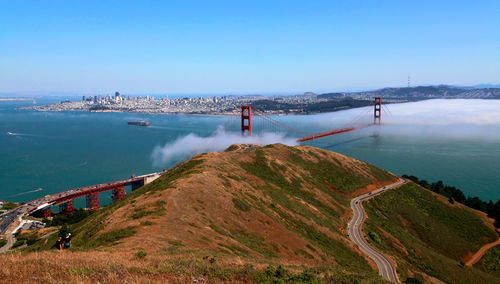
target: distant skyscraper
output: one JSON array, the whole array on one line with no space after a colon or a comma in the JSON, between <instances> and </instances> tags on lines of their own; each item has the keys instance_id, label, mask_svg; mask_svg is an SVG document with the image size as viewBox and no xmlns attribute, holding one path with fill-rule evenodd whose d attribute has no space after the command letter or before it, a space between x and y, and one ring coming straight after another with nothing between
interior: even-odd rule
<instances>
[{"instance_id":1,"label":"distant skyscraper","mask_svg":"<svg viewBox=\"0 0 500 284\"><path fill-rule=\"evenodd\" d=\"M117 90L115 93L115 97L119 97L120 95L120 94Z\"/></svg>"},{"instance_id":2,"label":"distant skyscraper","mask_svg":"<svg viewBox=\"0 0 500 284\"><path fill-rule=\"evenodd\" d=\"M83 96L82 99L83 102L87 101L86 100L86 96Z\"/></svg>"}]
</instances>

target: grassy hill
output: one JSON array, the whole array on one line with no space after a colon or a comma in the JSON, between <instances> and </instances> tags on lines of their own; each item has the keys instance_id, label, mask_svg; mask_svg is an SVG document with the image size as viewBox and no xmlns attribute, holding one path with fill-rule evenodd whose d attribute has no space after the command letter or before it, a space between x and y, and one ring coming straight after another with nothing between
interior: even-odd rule
<instances>
[{"instance_id":1,"label":"grassy hill","mask_svg":"<svg viewBox=\"0 0 500 284\"><path fill-rule=\"evenodd\" d=\"M291 147L277 144L264 147L249 145L233 145L223 152L202 154L182 164L148 185L71 226L74 236L72 250L60 252L48 249L55 243L57 235L52 235L25 248L22 255L1 256L0 279L15 281L21 278L36 281L111 282L120 281L184 282L202 279L250 282L305 282L384 283L371 260L366 258L349 240L345 229L352 213L348 206L351 198L395 181L397 177L373 166L340 154L308 146ZM490 280L495 278L478 269L457 267L460 259L494 237L491 230L474 211L448 205L442 200L417 187L405 186L401 191L395 190L375 198L368 208L369 222L365 228L379 235L382 242L377 246L391 254L407 251L396 258L401 280L418 273L441 277L440 273L430 273L426 266L435 266L434 261L440 262L432 269L467 274L468 279ZM403 210L397 212L403 219L385 217L392 210ZM454 270L446 270L445 264L454 263ZM399 209L398 204L409 204L408 209ZM394 246L394 237L401 238L401 242ZM436 220L430 215L441 212ZM456 242L454 246L444 247L450 242ZM407 219L413 225L404 226ZM439 238L432 237L437 233L441 234Z\"/></svg>"},{"instance_id":2,"label":"grassy hill","mask_svg":"<svg viewBox=\"0 0 500 284\"><path fill-rule=\"evenodd\" d=\"M500 278L500 246L496 246L487 252L479 262L474 265L476 267L486 272L494 275L499 278Z\"/></svg>"},{"instance_id":3,"label":"grassy hill","mask_svg":"<svg viewBox=\"0 0 500 284\"><path fill-rule=\"evenodd\" d=\"M394 256L398 265L398 273L402 279L413 277L429 283L434 277L447 283L498 283L499 279L473 268L465 267L462 262L474 252L478 250L483 244L491 242L498 238L492 225L486 225L491 222L487 220L486 215L457 203L451 204L443 197L410 182L398 189L390 191L365 203L365 208L369 217L366 222L364 228L365 233L374 233L380 238L378 242L372 241L373 245L389 255Z\"/></svg>"}]
</instances>

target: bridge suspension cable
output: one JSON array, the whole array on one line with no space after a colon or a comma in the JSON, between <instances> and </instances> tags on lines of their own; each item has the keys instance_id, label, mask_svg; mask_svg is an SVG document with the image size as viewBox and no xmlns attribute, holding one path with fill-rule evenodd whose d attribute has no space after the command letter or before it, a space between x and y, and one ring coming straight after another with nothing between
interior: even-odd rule
<instances>
[{"instance_id":1,"label":"bridge suspension cable","mask_svg":"<svg viewBox=\"0 0 500 284\"><path fill-rule=\"evenodd\" d=\"M362 110L360 114L353 119L347 123L345 127L323 132L318 132L304 131L287 125L282 123L263 113L258 111L254 111L260 118L269 122L274 125L278 126L278 127L290 130L298 133L311 134L301 138L296 141L303 142L320 138L336 134L352 131L356 129L367 127L369 125L355 126L367 113L371 109L367 107Z\"/></svg>"},{"instance_id":2,"label":"bridge suspension cable","mask_svg":"<svg viewBox=\"0 0 500 284\"><path fill-rule=\"evenodd\" d=\"M310 134L312 133L316 133L317 132L313 132L305 131L295 128L289 126L278 121L263 113L254 110L254 112L256 112L259 117L279 127L283 128L288 129L295 132Z\"/></svg>"},{"instance_id":3,"label":"bridge suspension cable","mask_svg":"<svg viewBox=\"0 0 500 284\"><path fill-rule=\"evenodd\" d=\"M382 105L382 106L386 113L389 113L387 114L392 115L392 113L389 108L385 105Z\"/></svg>"}]
</instances>

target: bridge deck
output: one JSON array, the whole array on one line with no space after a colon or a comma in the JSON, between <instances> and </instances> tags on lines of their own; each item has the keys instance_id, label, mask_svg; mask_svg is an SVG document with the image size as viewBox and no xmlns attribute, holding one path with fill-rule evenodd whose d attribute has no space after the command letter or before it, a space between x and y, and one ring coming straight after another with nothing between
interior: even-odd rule
<instances>
[{"instance_id":1,"label":"bridge deck","mask_svg":"<svg viewBox=\"0 0 500 284\"><path fill-rule=\"evenodd\" d=\"M312 135L303 137L296 140L300 143L317 139L324 137L331 136L337 134L348 132L359 129L365 128L371 126L375 125L373 124L367 124L362 126L354 127L349 127L322 132L316 133Z\"/></svg>"},{"instance_id":2,"label":"bridge deck","mask_svg":"<svg viewBox=\"0 0 500 284\"><path fill-rule=\"evenodd\" d=\"M296 141L298 142L303 142L313 140L324 137L342 133L352 131L356 129L357 128L351 127L350 128L346 128L338 129L330 131L319 133L301 138Z\"/></svg>"},{"instance_id":3,"label":"bridge deck","mask_svg":"<svg viewBox=\"0 0 500 284\"><path fill-rule=\"evenodd\" d=\"M59 193L46 196L26 203L12 210L0 215L0 235L6 234L14 223L22 216L44 208L76 198L91 194L93 193L111 190L119 186L132 184L134 182L145 180L150 177L159 176L163 173L152 173L150 174L144 175L132 178L93 185L67 190Z\"/></svg>"}]
</instances>

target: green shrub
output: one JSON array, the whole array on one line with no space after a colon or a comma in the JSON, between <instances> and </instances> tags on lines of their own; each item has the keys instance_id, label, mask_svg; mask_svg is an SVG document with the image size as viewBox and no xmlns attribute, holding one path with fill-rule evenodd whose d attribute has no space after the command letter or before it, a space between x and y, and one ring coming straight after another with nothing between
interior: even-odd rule
<instances>
[{"instance_id":1,"label":"green shrub","mask_svg":"<svg viewBox=\"0 0 500 284\"><path fill-rule=\"evenodd\" d=\"M142 259L146 257L147 255L147 253L141 250L140 250L135 253L135 257L138 259Z\"/></svg>"},{"instance_id":2,"label":"green shrub","mask_svg":"<svg viewBox=\"0 0 500 284\"><path fill-rule=\"evenodd\" d=\"M317 275L311 270L307 269L298 274L295 274L290 272L282 266L280 264L276 269L273 265L269 265L259 274L254 275L253 280L260 283L320 283L320 279L318 279Z\"/></svg>"},{"instance_id":3,"label":"green shrub","mask_svg":"<svg viewBox=\"0 0 500 284\"><path fill-rule=\"evenodd\" d=\"M132 219L139 219L145 216L150 215L153 213L149 211L146 211L144 208L140 207L139 207L134 209L134 213L129 217Z\"/></svg>"},{"instance_id":4,"label":"green shrub","mask_svg":"<svg viewBox=\"0 0 500 284\"><path fill-rule=\"evenodd\" d=\"M421 284L423 283L419 280L415 278L407 278L405 282L407 284Z\"/></svg>"},{"instance_id":5,"label":"green shrub","mask_svg":"<svg viewBox=\"0 0 500 284\"><path fill-rule=\"evenodd\" d=\"M151 221L143 221L145 222L141 222L141 225L145 226L149 226L153 224Z\"/></svg>"},{"instance_id":6,"label":"green shrub","mask_svg":"<svg viewBox=\"0 0 500 284\"><path fill-rule=\"evenodd\" d=\"M19 206L19 204L11 202L5 202L1 208L1 209L6 210L10 210L15 208Z\"/></svg>"},{"instance_id":7,"label":"green shrub","mask_svg":"<svg viewBox=\"0 0 500 284\"><path fill-rule=\"evenodd\" d=\"M375 242L379 244L381 243L381 240L379 236L374 232L369 232L369 237Z\"/></svg>"},{"instance_id":8,"label":"green shrub","mask_svg":"<svg viewBox=\"0 0 500 284\"><path fill-rule=\"evenodd\" d=\"M19 239L21 240L17 240L13 245L12 248L16 248L21 246L25 244L26 242L26 240L24 239Z\"/></svg>"},{"instance_id":9,"label":"green shrub","mask_svg":"<svg viewBox=\"0 0 500 284\"><path fill-rule=\"evenodd\" d=\"M60 229L58 235L58 236L63 238L66 237L67 234L70 233L73 235L73 233L68 225L69 224L64 224Z\"/></svg>"},{"instance_id":10,"label":"green shrub","mask_svg":"<svg viewBox=\"0 0 500 284\"><path fill-rule=\"evenodd\" d=\"M233 198L232 200L234 204L235 208L237 208L239 210L246 212L250 211L251 206L245 201L237 198Z\"/></svg>"},{"instance_id":11,"label":"green shrub","mask_svg":"<svg viewBox=\"0 0 500 284\"><path fill-rule=\"evenodd\" d=\"M67 214L60 213L58 214L54 214L52 220L44 219L43 222L46 223L46 226L59 226L65 224L74 224L79 222L87 217L91 215L96 211L92 210L87 210L79 209Z\"/></svg>"},{"instance_id":12,"label":"green shrub","mask_svg":"<svg viewBox=\"0 0 500 284\"><path fill-rule=\"evenodd\" d=\"M122 229L115 230L105 233L101 235L95 240L95 244L96 246L103 245L111 245L115 244L118 240L135 235L136 231L134 226L129 226L129 227Z\"/></svg>"}]
</instances>

